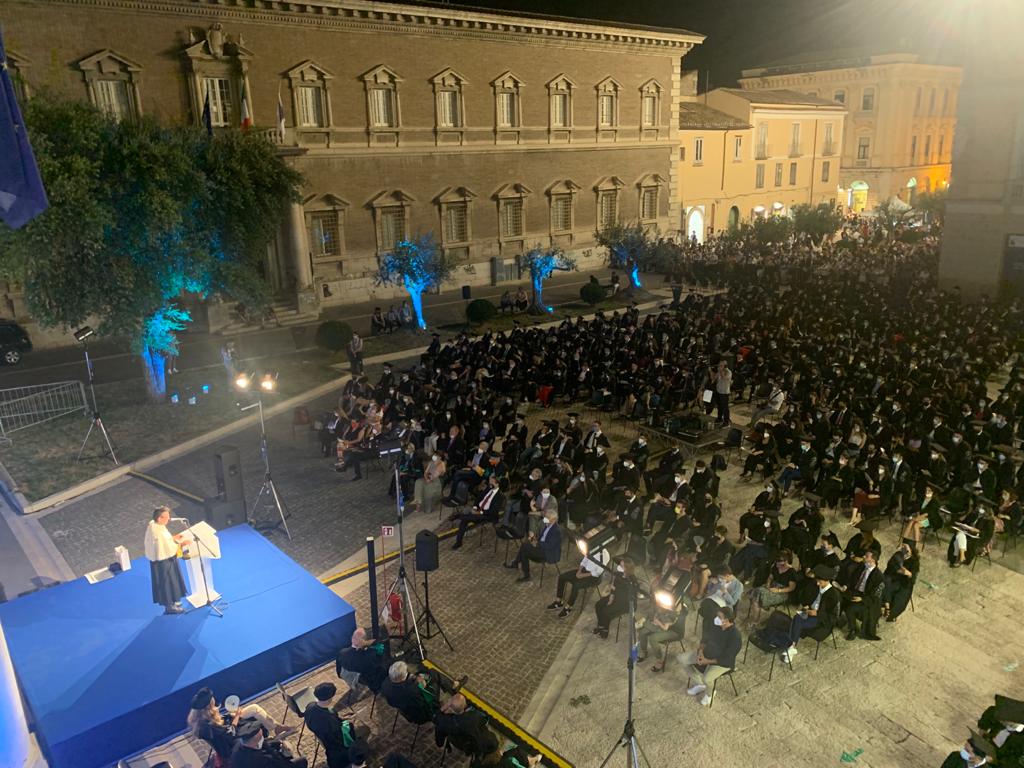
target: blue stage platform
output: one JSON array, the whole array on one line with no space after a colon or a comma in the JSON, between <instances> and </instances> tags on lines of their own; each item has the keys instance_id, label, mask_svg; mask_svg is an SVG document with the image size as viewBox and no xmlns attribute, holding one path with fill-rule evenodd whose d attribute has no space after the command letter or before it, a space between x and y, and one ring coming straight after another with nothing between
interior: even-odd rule
<instances>
[{"instance_id":1,"label":"blue stage platform","mask_svg":"<svg viewBox=\"0 0 1024 768\"><path fill-rule=\"evenodd\" d=\"M354 609L248 526L239 526L220 532L222 559L214 564L215 586L229 604L222 619L205 607L177 616L166 616L151 601L149 563L140 557L129 571L95 585L80 579L0 605L0 613L14 667L51 768L100 768L183 731L190 698L198 687L211 686L220 701L232 692L245 699L334 658L338 648L347 643L355 626Z\"/></svg>"}]
</instances>

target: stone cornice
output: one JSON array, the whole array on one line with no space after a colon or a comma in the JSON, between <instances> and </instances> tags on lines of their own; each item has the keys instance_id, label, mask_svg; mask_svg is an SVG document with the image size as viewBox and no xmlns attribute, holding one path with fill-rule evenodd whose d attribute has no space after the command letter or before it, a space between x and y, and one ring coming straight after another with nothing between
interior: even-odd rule
<instances>
[{"instance_id":1,"label":"stone cornice","mask_svg":"<svg viewBox=\"0 0 1024 768\"><path fill-rule=\"evenodd\" d=\"M383 3L366 0L48 0L13 0L13 2L34 5L62 5L130 12L177 15L184 21L215 21L298 26L367 32L420 34L603 50L614 49L649 55L682 55L704 40L704 36L692 32L628 27L598 21L550 19L459 9Z\"/></svg>"}]
</instances>

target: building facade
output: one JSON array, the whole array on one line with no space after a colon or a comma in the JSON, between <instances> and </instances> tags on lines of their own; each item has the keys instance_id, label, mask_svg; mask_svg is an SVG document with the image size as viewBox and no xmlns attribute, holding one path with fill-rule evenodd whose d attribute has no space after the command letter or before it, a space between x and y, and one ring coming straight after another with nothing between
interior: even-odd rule
<instances>
[{"instance_id":1,"label":"building facade","mask_svg":"<svg viewBox=\"0 0 1024 768\"><path fill-rule=\"evenodd\" d=\"M556 245L577 256L581 268L600 266L601 256L594 247L594 231L615 221L637 221L669 233L680 219L674 193L681 58L704 38L689 32L540 17L350 0L224 2L220 0L7 0L2 10L12 66L28 94L43 87L63 97L87 99L120 120L151 114L166 122L201 125L206 104L214 130L233 130L250 120L306 178L302 203L294 205L278 238L267 249L266 274L277 294L292 297L302 310L396 295L372 284L379 258L402 239L429 232L458 263L455 284L487 284L518 277L514 258L535 244Z\"/></svg>"},{"instance_id":2,"label":"building facade","mask_svg":"<svg viewBox=\"0 0 1024 768\"><path fill-rule=\"evenodd\" d=\"M838 180L841 202L852 212L866 211L895 196L910 204L917 194L948 187L961 72L959 67L922 63L916 54L862 55L853 52L843 56L811 56L744 71L740 83L743 89L786 89L844 104L847 109Z\"/></svg>"},{"instance_id":3,"label":"building facade","mask_svg":"<svg viewBox=\"0 0 1024 768\"><path fill-rule=\"evenodd\" d=\"M759 216L786 215L795 204L836 203L845 108L831 101L782 90L751 91L723 88L684 100L680 107L679 198L683 232L700 241L714 232L732 228Z\"/></svg>"},{"instance_id":4,"label":"building facade","mask_svg":"<svg viewBox=\"0 0 1024 768\"><path fill-rule=\"evenodd\" d=\"M1024 50L1018 38L1024 23L1024 6L993 4L972 7L970 19L965 20L963 33L968 41L963 84L960 95L953 159L955 178L948 195L939 274L940 284L946 288L957 288L970 297L1008 295L1024 298Z\"/></svg>"}]
</instances>

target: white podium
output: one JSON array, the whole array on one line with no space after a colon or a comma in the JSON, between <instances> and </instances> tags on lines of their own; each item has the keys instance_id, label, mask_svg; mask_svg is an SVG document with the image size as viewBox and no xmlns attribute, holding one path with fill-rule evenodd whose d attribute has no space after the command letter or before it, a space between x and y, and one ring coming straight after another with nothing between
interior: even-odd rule
<instances>
[{"instance_id":1,"label":"white podium","mask_svg":"<svg viewBox=\"0 0 1024 768\"><path fill-rule=\"evenodd\" d=\"M187 600L195 608L211 603L221 596L214 588L212 561L221 557L219 542L215 529L205 522L198 522L181 533L186 538L181 544L190 590Z\"/></svg>"}]
</instances>

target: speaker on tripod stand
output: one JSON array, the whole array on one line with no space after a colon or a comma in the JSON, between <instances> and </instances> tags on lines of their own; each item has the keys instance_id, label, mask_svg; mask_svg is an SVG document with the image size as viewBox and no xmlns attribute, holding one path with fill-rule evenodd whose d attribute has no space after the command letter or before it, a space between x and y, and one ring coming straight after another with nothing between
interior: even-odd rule
<instances>
[{"instance_id":1,"label":"speaker on tripod stand","mask_svg":"<svg viewBox=\"0 0 1024 768\"><path fill-rule=\"evenodd\" d=\"M415 540L415 566L417 571L424 572L424 601L421 621L424 627L423 637L429 639L440 634L451 651L453 649L443 629L431 611L429 593L429 573L439 569L439 540L434 532L424 529L417 533Z\"/></svg>"}]
</instances>

